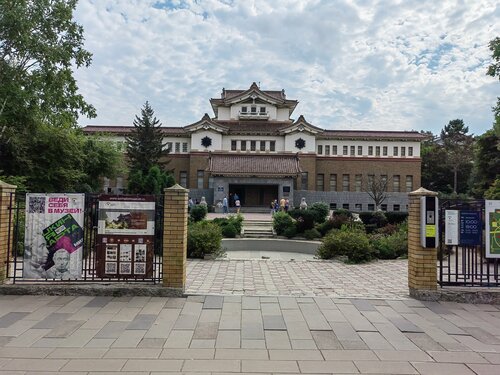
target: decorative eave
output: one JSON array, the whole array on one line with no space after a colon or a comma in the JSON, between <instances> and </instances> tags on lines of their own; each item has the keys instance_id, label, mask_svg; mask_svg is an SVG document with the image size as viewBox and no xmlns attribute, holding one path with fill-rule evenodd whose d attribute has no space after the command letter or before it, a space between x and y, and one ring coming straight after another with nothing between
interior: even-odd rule
<instances>
[{"instance_id":1,"label":"decorative eave","mask_svg":"<svg viewBox=\"0 0 500 375\"><path fill-rule=\"evenodd\" d=\"M229 131L229 127L224 126L212 120L206 112L200 121L186 126L185 125L184 130L191 133L202 130L212 130L219 133L226 133Z\"/></svg>"},{"instance_id":2,"label":"decorative eave","mask_svg":"<svg viewBox=\"0 0 500 375\"><path fill-rule=\"evenodd\" d=\"M299 132L307 132L314 135L323 133L325 129L322 129L313 125L306 121L304 116L300 115L298 119L293 123L289 126L280 129L279 132L281 134L289 134Z\"/></svg>"}]
</instances>

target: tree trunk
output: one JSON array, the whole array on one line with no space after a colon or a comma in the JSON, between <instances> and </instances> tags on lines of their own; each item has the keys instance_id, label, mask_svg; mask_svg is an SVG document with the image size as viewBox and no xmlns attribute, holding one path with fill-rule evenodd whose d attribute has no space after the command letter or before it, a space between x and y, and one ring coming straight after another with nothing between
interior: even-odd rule
<instances>
[{"instance_id":1,"label":"tree trunk","mask_svg":"<svg viewBox=\"0 0 500 375\"><path fill-rule=\"evenodd\" d=\"M455 194L457 194L457 182L458 168L454 167L453 169L454 175L454 182L453 189Z\"/></svg>"}]
</instances>

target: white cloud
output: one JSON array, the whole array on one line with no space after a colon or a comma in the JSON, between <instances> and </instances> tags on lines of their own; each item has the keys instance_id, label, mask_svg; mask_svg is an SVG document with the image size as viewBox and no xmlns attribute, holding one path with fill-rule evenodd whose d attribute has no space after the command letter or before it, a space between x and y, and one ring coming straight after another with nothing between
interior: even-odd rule
<instances>
[{"instance_id":1,"label":"white cloud","mask_svg":"<svg viewBox=\"0 0 500 375\"><path fill-rule=\"evenodd\" d=\"M76 14L77 21L84 26L87 49L95 55L90 69L78 70L76 74L82 94L97 108L98 118L90 120L81 117L80 124L129 125L147 99L164 125L182 126L199 120L206 111L212 115L209 98L219 96L221 89L247 89L253 81L260 82L263 89L274 90L286 89L287 97L301 101L293 116L303 115L318 127L334 129L440 130L450 119L462 118L474 134L480 134L492 126L491 108L500 90L497 81L485 75L490 55L487 42L500 34L500 9L494 0L461 1L375 0L354 1L306 0L243 1L235 0L160 0L156 1L124 0L80 0Z\"/></svg>"}]
</instances>

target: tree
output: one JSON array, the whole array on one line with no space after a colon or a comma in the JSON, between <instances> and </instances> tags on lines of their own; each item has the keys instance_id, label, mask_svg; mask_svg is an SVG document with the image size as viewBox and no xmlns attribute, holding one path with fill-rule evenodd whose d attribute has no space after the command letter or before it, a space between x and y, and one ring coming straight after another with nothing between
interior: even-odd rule
<instances>
[{"instance_id":1,"label":"tree","mask_svg":"<svg viewBox=\"0 0 500 375\"><path fill-rule=\"evenodd\" d=\"M490 51L491 49L493 62L488 68L487 74L493 77L497 77L500 81L500 37L496 37L496 38L490 41L489 46ZM497 97L497 103L495 107L493 107L494 117L495 115L494 129L498 138L500 138L500 97ZM496 144L500 150L500 143Z\"/></svg>"},{"instance_id":2,"label":"tree","mask_svg":"<svg viewBox=\"0 0 500 375\"><path fill-rule=\"evenodd\" d=\"M162 124L154 116L154 112L147 101L141 111L141 117L136 116L133 123L134 129L131 134L127 138L127 151L128 161L131 171L141 171L143 175L147 174L151 167L158 164L161 157L169 151L164 151L163 136L160 128Z\"/></svg>"},{"instance_id":3,"label":"tree","mask_svg":"<svg viewBox=\"0 0 500 375\"><path fill-rule=\"evenodd\" d=\"M151 167L147 174L143 174L141 170L134 170L129 174L128 185L128 193L135 194L153 194L158 195L162 193L164 188L170 187L174 185L175 181L171 173L168 173L161 170L160 167L155 165L156 166Z\"/></svg>"},{"instance_id":4,"label":"tree","mask_svg":"<svg viewBox=\"0 0 500 375\"><path fill-rule=\"evenodd\" d=\"M446 159L445 164L450 167L453 173L453 192L458 193L458 174L460 170L467 170L470 172L472 164L473 154L474 139L472 135L467 134L469 130L468 128L460 118L455 120L451 120L442 130L440 136L443 145L446 152Z\"/></svg>"},{"instance_id":5,"label":"tree","mask_svg":"<svg viewBox=\"0 0 500 375\"><path fill-rule=\"evenodd\" d=\"M432 134L432 132L423 132L421 133L429 137L421 143L422 173L421 177L422 181L422 186L430 190L439 192L448 193L452 192L451 182L453 179L453 173L443 162L447 157L446 152L442 144L440 137Z\"/></svg>"},{"instance_id":6,"label":"tree","mask_svg":"<svg viewBox=\"0 0 500 375\"><path fill-rule=\"evenodd\" d=\"M377 175L379 176L372 175L368 175L368 177L365 184L363 184L365 192L367 193L374 202L376 210L380 209L381 204L386 200L388 196L387 189L389 182L387 175Z\"/></svg>"},{"instance_id":7,"label":"tree","mask_svg":"<svg viewBox=\"0 0 500 375\"><path fill-rule=\"evenodd\" d=\"M485 199L496 200L500 200L500 178L497 178L485 193L484 196Z\"/></svg>"},{"instance_id":8,"label":"tree","mask_svg":"<svg viewBox=\"0 0 500 375\"><path fill-rule=\"evenodd\" d=\"M473 178L472 180L474 181L472 191L473 195L478 198L482 198L486 190L494 183L495 179L500 178L500 152L496 145L499 143L499 138L493 129L490 129L476 139L476 147L474 161Z\"/></svg>"}]
</instances>

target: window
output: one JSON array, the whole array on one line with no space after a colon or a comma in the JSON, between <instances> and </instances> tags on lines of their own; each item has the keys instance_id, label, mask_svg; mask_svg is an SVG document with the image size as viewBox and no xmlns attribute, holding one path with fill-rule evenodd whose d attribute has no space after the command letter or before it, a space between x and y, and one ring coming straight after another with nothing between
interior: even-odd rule
<instances>
[{"instance_id":1,"label":"window","mask_svg":"<svg viewBox=\"0 0 500 375\"><path fill-rule=\"evenodd\" d=\"M383 156L387 156L388 154L388 148L387 146L383 146Z\"/></svg>"},{"instance_id":2,"label":"window","mask_svg":"<svg viewBox=\"0 0 500 375\"><path fill-rule=\"evenodd\" d=\"M342 206L343 209L349 210L349 203L344 203Z\"/></svg>"},{"instance_id":3,"label":"window","mask_svg":"<svg viewBox=\"0 0 500 375\"><path fill-rule=\"evenodd\" d=\"M326 156L330 155L330 147L329 145L325 145L325 155L328 155Z\"/></svg>"},{"instance_id":4,"label":"window","mask_svg":"<svg viewBox=\"0 0 500 375\"><path fill-rule=\"evenodd\" d=\"M197 173L197 188L199 189L203 189L204 187L204 171L202 170L198 170Z\"/></svg>"},{"instance_id":5,"label":"window","mask_svg":"<svg viewBox=\"0 0 500 375\"><path fill-rule=\"evenodd\" d=\"M188 144L187 142L183 142L182 145L182 152L188 152Z\"/></svg>"},{"instance_id":6,"label":"window","mask_svg":"<svg viewBox=\"0 0 500 375\"><path fill-rule=\"evenodd\" d=\"M406 155L406 147L401 147L401 157L405 157Z\"/></svg>"},{"instance_id":7,"label":"window","mask_svg":"<svg viewBox=\"0 0 500 375\"><path fill-rule=\"evenodd\" d=\"M362 175L360 174L356 174L355 177L355 191L357 192L361 192L362 186Z\"/></svg>"},{"instance_id":8,"label":"window","mask_svg":"<svg viewBox=\"0 0 500 375\"><path fill-rule=\"evenodd\" d=\"M362 204L358 203L356 203L355 206L355 211L361 212L362 210Z\"/></svg>"},{"instance_id":9,"label":"window","mask_svg":"<svg viewBox=\"0 0 500 375\"><path fill-rule=\"evenodd\" d=\"M344 174L343 177L342 185L343 191L349 191L350 187L350 183L349 178L350 176L348 174Z\"/></svg>"},{"instance_id":10,"label":"window","mask_svg":"<svg viewBox=\"0 0 500 375\"><path fill-rule=\"evenodd\" d=\"M275 146L276 142L274 141L270 141L270 151L275 151Z\"/></svg>"},{"instance_id":11,"label":"window","mask_svg":"<svg viewBox=\"0 0 500 375\"><path fill-rule=\"evenodd\" d=\"M393 156L398 156L398 148L399 147L395 146L393 148Z\"/></svg>"},{"instance_id":12,"label":"window","mask_svg":"<svg viewBox=\"0 0 500 375\"><path fill-rule=\"evenodd\" d=\"M256 151L256 141L251 141L250 143L250 147L251 151Z\"/></svg>"},{"instance_id":13,"label":"window","mask_svg":"<svg viewBox=\"0 0 500 375\"><path fill-rule=\"evenodd\" d=\"M214 177L210 176L208 180L208 187L209 189L213 189L214 185Z\"/></svg>"},{"instance_id":14,"label":"window","mask_svg":"<svg viewBox=\"0 0 500 375\"><path fill-rule=\"evenodd\" d=\"M302 172L301 177L301 189L303 190L307 190L308 188L308 172Z\"/></svg>"},{"instance_id":15,"label":"window","mask_svg":"<svg viewBox=\"0 0 500 375\"><path fill-rule=\"evenodd\" d=\"M400 192L400 176L398 175L394 175L393 178L393 192Z\"/></svg>"},{"instance_id":16,"label":"window","mask_svg":"<svg viewBox=\"0 0 500 375\"><path fill-rule=\"evenodd\" d=\"M368 146L368 155L371 156L373 155L373 146Z\"/></svg>"},{"instance_id":17,"label":"window","mask_svg":"<svg viewBox=\"0 0 500 375\"><path fill-rule=\"evenodd\" d=\"M330 174L330 191L337 191L337 174Z\"/></svg>"},{"instance_id":18,"label":"window","mask_svg":"<svg viewBox=\"0 0 500 375\"><path fill-rule=\"evenodd\" d=\"M260 151L265 151L266 147L266 141L260 141Z\"/></svg>"},{"instance_id":19,"label":"window","mask_svg":"<svg viewBox=\"0 0 500 375\"><path fill-rule=\"evenodd\" d=\"M256 114L257 112L257 107L255 106L251 106L251 114Z\"/></svg>"},{"instance_id":20,"label":"window","mask_svg":"<svg viewBox=\"0 0 500 375\"><path fill-rule=\"evenodd\" d=\"M394 204L393 207L393 211L395 212L399 212L400 210L400 205L398 204Z\"/></svg>"},{"instance_id":21,"label":"window","mask_svg":"<svg viewBox=\"0 0 500 375\"><path fill-rule=\"evenodd\" d=\"M367 185L368 183L368 190L371 190L372 185L373 186L375 178L375 175L373 174L368 174Z\"/></svg>"},{"instance_id":22,"label":"window","mask_svg":"<svg viewBox=\"0 0 500 375\"><path fill-rule=\"evenodd\" d=\"M261 114L265 114L266 112L266 107L260 107L260 112Z\"/></svg>"},{"instance_id":23,"label":"window","mask_svg":"<svg viewBox=\"0 0 500 375\"><path fill-rule=\"evenodd\" d=\"M180 152L180 144L181 143L177 142L175 144L175 152L178 153Z\"/></svg>"},{"instance_id":24,"label":"window","mask_svg":"<svg viewBox=\"0 0 500 375\"><path fill-rule=\"evenodd\" d=\"M343 146L343 155L348 155L348 146Z\"/></svg>"},{"instance_id":25,"label":"window","mask_svg":"<svg viewBox=\"0 0 500 375\"><path fill-rule=\"evenodd\" d=\"M169 152L173 151L172 150L172 144L173 146L172 142L167 142L166 145L166 150Z\"/></svg>"},{"instance_id":26,"label":"window","mask_svg":"<svg viewBox=\"0 0 500 375\"><path fill-rule=\"evenodd\" d=\"M386 175L381 175L380 177L381 187L383 187L384 191L387 191L388 176Z\"/></svg>"},{"instance_id":27,"label":"window","mask_svg":"<svg viewBox=\"0 0 500 375\"><path fill-rule=\"evenodd\" d=\"M374 211L375 207L374 208L374 204L368 204L368 211Z\"/></svg>"},{"instance_id":28,"label":"window","mask_svg":"<svg viewBox=\"0 0 500 375\"><path fill-rule=\"evenodd\" d=\"M355 146L350 146L350 154L351 156L355 156Z\"/></svg>"},{"instance_id":29,"label":"window","mask_svg":"<svg viewBox=\"0 0 500 375\"><path fill-rule=\"evenodd\" d=\"M329 204L330 210L336 210L337 208L337 204L335 203L331 203Z\"/></svg>"},{"instance_id":30,"label":"window","mask_svg":"<svg viewBox=\"0 0 500 375\"><path fill-rule=\"evenodd\" d=\"M409 146L411 147L408 147L408 156L413 156L413 147Z\"/></svg>"},{"instance_id":31,"label":"window","mask_svg":"<svg viewBox=\"0 0 500 375\"><path fill-rule=\"evenodd\" d=\"M237 142L234 140L232 140L231 143L231 149L232 151L236 151L237 147Z\"/></svg>"},{"instance_id":32,"label":"window","mask_svg":"<svg viewBox=\"0 0 500 375\"><path fill-rule=\"evenodd\" d=\"M406 192L409 192L413 191L413 176L409 175L407 175L406 178Z\"/></svg>"},{"instance_id":33,"label":"window","mask_svg":"<svg viewBox=\"0 0 500 375\"><path fill-rule=\"evenodd\" d=\"M317 174L316 183L316 190L319 191L324 191L324 174Z\"/></svg>"},{"instance_id":34,"label":"window","mask_svg":"<svg viewBox=\"0 0 500 375\"><path fill-rule=\"evenodd\" d=\"M247 108L248 107L245 106L241 107L241 113L247 113Z\"/></svg>"},{"instance_id":35,"label":"window","mask_svg":"<svg viewBox=\"0 0 500 375\"><path fill-rule=\"evenodd\" d=\"M321 155L323 154L323 147L322 145L318 145L318 154Z\"/></svg>"},{"instance_id":36,"label":"window","mask_svg":"<svg viewBox=\"0 0 500 375\"><path fill-rule=\"evenodd\" d=\"M387 204L381 204L381 210L383 211L387 211Z\"/></svg>"},{"instance_id":37,"label":"window","mask_svg":"<svg viewBox=\"0 0 500 375\"><path fill-rule=\"evenodd\" d=\"M334 145L332 147L332 155L337 155L337 147L338 146Z\"/></svg>"},{"instance_id":38,"label":"window","mask_svg":"<svg viewBox=\"0 0 500 375\"><path fill-rule=\"evenodd\" d=\"M361 156L363 152L363 146L358 146L358 155Z\"/></svg>"},{"instance_id":39,"label":"window","mask_svg":"<svg viewBox=\"0 0 500 375\"><path fill-rule=\"evenodd\" d=\"M181 171L179 174L179 184L184 187L187 188L187 172L185 171Z\"/></svg>"},{"instance_id":40,"label":"window","mask_svg":"<svg viewBox=\"0 0 500 375\"><path fill-rule=\"evenodd\" d=\"M247 141L240 141L240 147L241 151L246 151L247 147L246 149Z\"/></svg>"},{"instance_id":41,"label":"window","mask_svg":"<svg viewBox=\"0 0 500 375\"><path fill-rule=\"evenodd\" d=\"M376 146L376 156L380 156L380 150L381 152L380 147L380 146Z\"/></svg>"}]
</instances>

